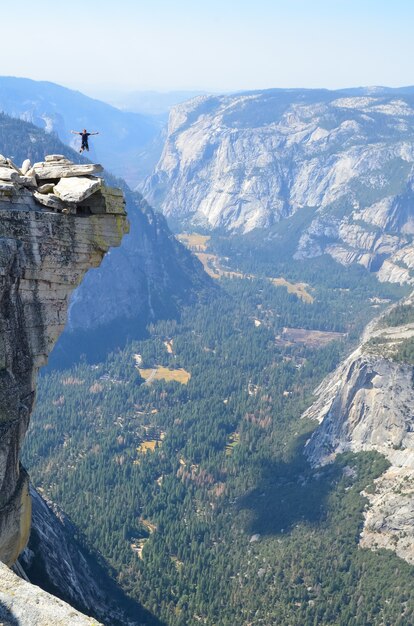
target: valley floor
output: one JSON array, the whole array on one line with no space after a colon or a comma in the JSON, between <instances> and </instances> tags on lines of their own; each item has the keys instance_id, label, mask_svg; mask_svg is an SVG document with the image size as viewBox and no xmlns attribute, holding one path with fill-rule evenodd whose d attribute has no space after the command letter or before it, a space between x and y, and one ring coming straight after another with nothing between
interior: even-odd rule
<instances>
[{"instance_id":1,"label":"valley floor","mask_svg":"<svg viewBox=\"0 0 414 626\"><path fill-rule=\"evenodd\" d=\"M413 568L390 552L362 550L358 544L366 501L360 494L386 469L387 463L378 453L347 454L315 472L303 457L303 446L316 424L299 416L311 402L316 385L350 351L366 322L405 291L397 287L379 283L362 268L343 269L331 260L288 266L233 256L226 263L249 276L249 281L219 276L219 289L203 302L182 311L180 321L161 321L151 327L148 339L132 342L93 366L83 362L63 371L56 370L41 377L36 410L24 457L34 481L77 522L81 535L116 571L121 586L168 626L209 625L348 626L377 625L401 626L414 622ZM267 280L269 275L283 276L288 284L301 284L313 301ZM225 256L209 241L213 255Z\"/></svg>"}]
</instances>

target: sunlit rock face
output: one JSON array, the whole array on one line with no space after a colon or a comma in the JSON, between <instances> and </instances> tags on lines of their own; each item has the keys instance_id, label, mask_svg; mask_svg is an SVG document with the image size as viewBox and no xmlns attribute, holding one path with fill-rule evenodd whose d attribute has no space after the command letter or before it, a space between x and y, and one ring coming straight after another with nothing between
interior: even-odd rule
<instances>
[{"instance_id":1,"label":"sunlit rock face","mask_svg":"<svg viewBox=\"0 0 414 626\"><path fill-rule=\"evenodd\" d=\"M255 229L268 229L283 219L297 219L294 230L298 234L294 258L305 259L327 254L343 265L359 263L378 275L381 281L410 282L414 266L414 170L414 109L412 95L381 89L375 91L361 89L345 91L311 90L270 90L220 96L203 96L177 106L171 112L164 151L152 174L141 188L148 201L176 223L192 228L220 229L233 233L246 233Z\"/></svg>"},{"instance_id":2,"label":"sunlit rock face","mask_svg":"<svg viewBox=\"0 0 414 626\"><path fill-rule=\"evenodd\" d=\"M89 268L98 266L110 247L119 245L128 228L122 191L105 187L102 179L92 177L102 169L92 165L75 165L60 155L50 155L46 160L31 167L26 162L22 171L9 160L0 155L0 434L0 560L7 564L12 564L26 544L30 528L31 508L27 475L19 462L20 449L27 429L34 400L36 378L39 368L46 363L49 354L65 324L69 297ZM79 202L79 187L82 187L82 198ZM63 179L65 195L60 193ZM87 184L79 183L85 175Z\"/></svg>"},{"instance_id":3,"label":"sunlit rock face","mask_svg":"<svg viewBox=\"0 0 414 626\"><path fill-rule=\"evenodd\" d=\"M374 450L384 455L390 463L389 469L375 481L375 488L366 494L369 504L365 512L365 522L361 537L361 545L372 549L385 548L393 550L402 558L414 564L414 408L413 364L396 355L405 346L410 346L414 336L414 324L410 323L389 327L380 320L370 324L366 331L361 344L316 390L316 400L303 416L321 422L306 445L305 451L312 464L316 465L328 463L334 460L337 454L349 451L357 452ZM414 297L405 300L405 305L414 307Z\"/></svg>"}]
</instances>

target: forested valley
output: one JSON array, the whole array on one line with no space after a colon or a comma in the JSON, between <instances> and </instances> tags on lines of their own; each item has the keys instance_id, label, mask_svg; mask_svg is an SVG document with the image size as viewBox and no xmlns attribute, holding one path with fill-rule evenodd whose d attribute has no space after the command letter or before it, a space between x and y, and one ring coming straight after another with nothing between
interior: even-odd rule
<instances>
[{"instance_id":1,"label":"forested valley","mask_svg":"<svg viewBox=\"0 0 414 626\"><path fill-rule=\"evenodd\" d=\"M355 345L364 325L387 305L407 293L402 287L380 283L362 267L343 268L325 257L314 262L286 263L258 255L254 262L245 258L245 247L217 239L217 250L225 249L239 269L242 262L256 273L254 278L221 278L214 289L195 306L184 308L179 319L154 323L143 341L133 341L96 363L84 359L69 368L48 370L39 379L37 405L26 441L24 461L37 488L76 521L81 541L100 553L124 589L167 625L252 625L309 626L322 625L361 626L375 625L402 626L414 622L412 592L414 568L386 550L374 552L357 547L366 502L361 495L384 470L388 462L376 453L345 454L323 468L311 468L302 452L307 439L316 424L300 417L311 401L315 387ZM310 302L269 281L269 275L305 281Z\"/></svg>"}]
</instances>

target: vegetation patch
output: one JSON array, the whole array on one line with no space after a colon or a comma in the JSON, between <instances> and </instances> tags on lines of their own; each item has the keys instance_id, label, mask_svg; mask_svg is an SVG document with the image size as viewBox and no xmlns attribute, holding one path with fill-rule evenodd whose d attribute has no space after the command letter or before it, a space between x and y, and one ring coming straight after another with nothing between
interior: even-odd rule
<instances>
[{"instance_id":1,"label":"vegetation patch","mask_svg":"<svg viewBox=\"0 0 414 626\"><path fill-rule=\"evenodd\" d=\"M402 304L394 307L391 312L383 317L381 321L384 326L391 327L395 327L408 324L414 323L414 304Z\"/></svg>"},{"instance_id":2,"label":"vegetation patch","mask_svg":"<svg viewBox=\"0 0 414 626\"><path fill-rule=\"evenodd\" d=\"M288 345L297 344L303 344L307 346L316 348L325 346L331 342L340 340L345 337L345 333L331 331L309 330L301 328L285 328L282 329L282 333L276 337L276 343Z\"/></svg>"},{"instance_id":3,"label":"vegetation patch","mask_svg":"<svg viewBox=\"0 0 414 626\"><path fill-rule=\"evenodd\" d=\"M177 382L184 385L187 385L191 377L191 374L183 368L172 369L162 366L158 366L155 368L148 368L150 369L139 368L139 372L142 378L148 383L159 380L163 380L167 382Z\"/></svg>"},{"instance_id":4,"label":"vegetation patch","mask_svg":"<svg viewBox=\"0 0 414 626\"><path fill-rule=\"evenodd\" d=\"M270 282L275 286L278 287L282 286L287 288L288 293L292 293L305 302L311 304L314 302L314 298L307 290L309 286L305 283L292 283L283 278L269 278Z\"/></svg>"},{"instance_id":5,"label":"vegetation patch","mask_svg":"<svg viewBox=\"0 0 414 626\"><path fill-rule=\"evenodd\" d=\"M226 454L227 456L231 456L233 452L235 447L239 444L240 438L240 437L239 433L235 432L235 433L230 434L229 441L226 446Z\"/></svg>"},{"instance_id":6,"label":"vegetation patch","mask_svg":"<svg viewBox=\"0 0 414 626\"><path fill-rule=\"evenodd\" d=\"M177 239L182 242L185 246L194 252L206 252L211 236L203 235L196 233L182 233L177 235Z\"/></svg>"},{"instance_id":7,"label":"vegetation patch","mask_svg":"<svg viewBox=\"0 0 414 626\"><path fill-rule=\"evenodd\" d=\"M137 447L137 451L142 454L144 454L148 452L154 452L159 445L160 445L161 441L156 439L145 441L144 441Z\"/></svg>"}]
</instances>

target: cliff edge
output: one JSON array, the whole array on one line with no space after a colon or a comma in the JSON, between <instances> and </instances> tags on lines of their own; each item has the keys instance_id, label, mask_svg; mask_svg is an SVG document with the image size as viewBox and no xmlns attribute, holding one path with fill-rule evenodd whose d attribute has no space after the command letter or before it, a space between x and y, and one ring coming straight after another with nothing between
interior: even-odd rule
<instances>
[{"instance_id":1,"label":"cliff edge","mask_svg":"<svg viewBox=\"0 0 414 626\"><path fill-rule=\"evenodd\" d=\"M20 450L28 425L34 401L36 377L40 366L44 365L53 346L64 327L70 295L89 268L97 267L110 247L120 245L123 236L128 230L123 193L119 189L107 187L98 175L102 166L90 164L75 164L60 155L48 155L45 161L32 165L26 160L19 169L11 161L0 155L0 424L0 560L8 565L12 565L28 541L31 518L31 504L28 487L28 476L19 461Z\"/></svg>"}]
</instances>

